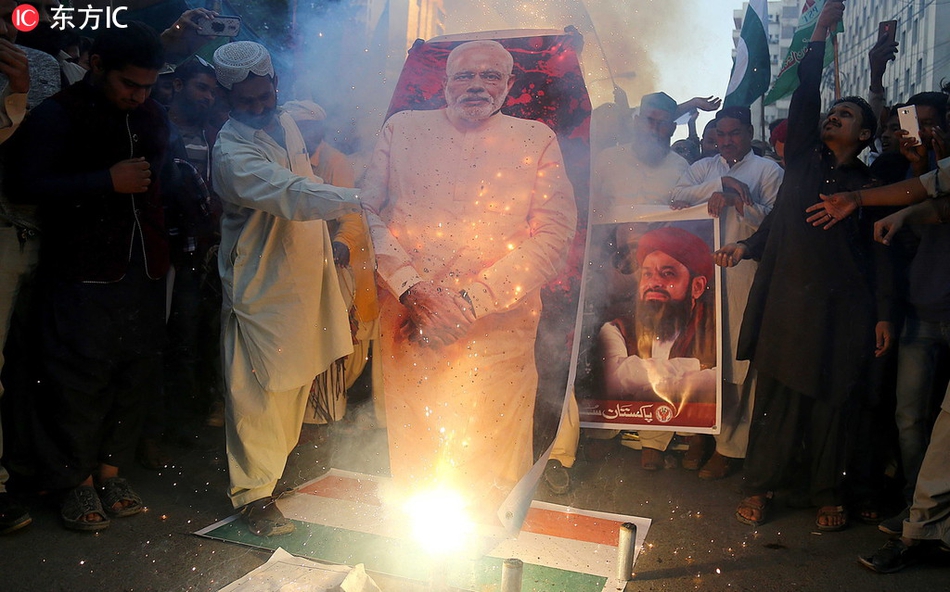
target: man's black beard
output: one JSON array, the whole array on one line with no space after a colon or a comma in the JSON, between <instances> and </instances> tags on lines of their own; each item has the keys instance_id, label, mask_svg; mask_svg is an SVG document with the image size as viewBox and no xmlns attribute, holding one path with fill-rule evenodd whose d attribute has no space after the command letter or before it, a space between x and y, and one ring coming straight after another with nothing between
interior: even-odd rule
<instances>
[{"instance_id":1,"label":"man's black beard","mask_svg":"<svg viewBox=\"0 0 950 592\"><path fill-rule=\"evenodd\" d=\"M276 108L266 110L260 114L256 115L240 112L232 112L232 117L241 122L255 129L264 129L274 122L277 116Z\"/></svg>"},{"instance_id":2,"label":"man's black beard","mask_svg":"<svg viewBox=\"0 0 950 592\"><path fill-rule=\"evenodd\" d=\"M211 110L210 106L202 106L183 102L180 107L180 114L188 126L197 127L202 127L205 123Z\"/></svg>"},{"instance_id":3,"label":"man's black beard","mask_svg":"<svg viewBox=\"0 0 950 592\"><path fill-rule=\"evenodd\" d=\"M664 342L674 338L688 323L692 307L690 299L662 301L641 299L637 303L636 317L638 322L647 330Z\"/></svg>"}]
</instances>

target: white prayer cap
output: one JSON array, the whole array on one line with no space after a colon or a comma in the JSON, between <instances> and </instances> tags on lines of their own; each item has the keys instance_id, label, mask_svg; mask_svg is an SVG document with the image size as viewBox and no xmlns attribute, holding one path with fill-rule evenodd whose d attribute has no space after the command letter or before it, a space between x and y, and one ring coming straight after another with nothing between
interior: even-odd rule
<instances>
[{"instance_id":1,"label":"white prayer cap","mask_svg":"<svg viewBox=\"0 0 950 592\"><path fill-rule=\"evenodd\" d=\"M239 41L223 45L214 52L213 59L216 77L219 84L228 90L232 89L233 84L244 81L252 73L259 76L269 76L273 78L275 74L270 55L265 47L255 42L247 41Z\"/></svg>"},{"instance_id":2,"label":"white prayer cap","mask_svg":"<svg viewBox=\"0 0 950 592\"><path fill-rule=\"evenodd\" d=\"M326 119L326 112L321 106L311 101L288 101L283 105L283 109L293 118L295 122L308 121L322 121Z\"/></svg>"}]
</instances>

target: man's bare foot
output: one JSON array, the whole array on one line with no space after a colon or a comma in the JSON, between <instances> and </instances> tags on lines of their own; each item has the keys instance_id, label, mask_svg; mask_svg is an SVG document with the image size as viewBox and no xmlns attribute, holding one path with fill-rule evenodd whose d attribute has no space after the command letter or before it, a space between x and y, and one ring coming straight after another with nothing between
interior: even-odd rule
<instances>
[{"instance_id":1,"label":"man's bare foot","mask_svg":"<svg viewBox=\"0 0 950 592\"><path fill-rule=\"evenodd\" d=\"M772 493L770 493L752 495L745 498L740 502L736 510L736 517L738 521L756 527L766 522L768 517L768 513L772 500Z\"/></svg>"},{"instance_id":2,"label":"man's bare foot","mask_svg":"<svg viewBox=\"0 0 950 592\"><path fill-rule=\"evenodd\" d=\"M818 511L815 523L819 531L830 532L843 530L847 525L847 512L843 506L821 506Z\"/></svg>"}]
</instances>

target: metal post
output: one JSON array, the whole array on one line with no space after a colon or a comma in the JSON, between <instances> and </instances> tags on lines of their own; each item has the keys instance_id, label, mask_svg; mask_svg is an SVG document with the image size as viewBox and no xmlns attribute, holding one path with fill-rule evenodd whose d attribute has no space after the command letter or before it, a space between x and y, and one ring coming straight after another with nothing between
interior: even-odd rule
<instances>
[{"instance_id":1,"label":"metal post","mask_svg":"<svg viewBox=\"0 0 950 592\"><path fill-rule=\"evenodd\" d=\"M515 558L509 558L504 560L502 567L501 588L500 592L521 592L522 588L523 572L523 562Z\"/></svg>"},{"instance_id":2,"label":"metal post","mask_svg":"<svg viewBox=\"0 0 950 592\"><path fill-rule=\"evenodd\" d=\"M631 581L633 574L633 569L637 529L635 524L631 523L625 523L620 526L619 533L617 567L617 578L621 581Z\"/></svg>"}]
</instances>

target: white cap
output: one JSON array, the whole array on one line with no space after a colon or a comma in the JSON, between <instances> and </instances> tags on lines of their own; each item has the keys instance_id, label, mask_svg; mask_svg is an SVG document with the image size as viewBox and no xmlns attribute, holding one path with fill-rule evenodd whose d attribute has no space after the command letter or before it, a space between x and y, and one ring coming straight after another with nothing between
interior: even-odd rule
<instances>
[{"instance_id":1,"label":"white cap","mask_svg":"<svg viewBox=\"0 0 950 592\"><path fill-rule=\"evenodd\" d=\"M244 81L251 74L274 77L275 74L270 55L265 47L255 42L247 41L239 41L223 45L214 52L213 59L216 78L219 84L228 90L232 89L233 84Z\"/></svg>"}]
</instances>

